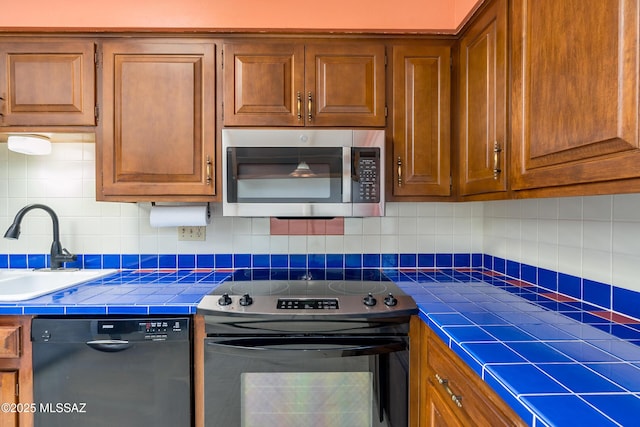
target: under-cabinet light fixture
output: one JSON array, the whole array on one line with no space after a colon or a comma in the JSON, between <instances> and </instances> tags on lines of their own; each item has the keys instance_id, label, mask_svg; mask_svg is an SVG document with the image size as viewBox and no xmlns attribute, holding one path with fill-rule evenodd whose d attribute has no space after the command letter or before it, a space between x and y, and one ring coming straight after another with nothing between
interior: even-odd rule
<instances>
[{"instance_id":1,"label":"under-cabinet light fixture","mask_svg":"<svg viewBox=\"0 0 640 427\"><path fill-rule=\"evenodd\" d=\"M37 135L10 135L8 138L8 149L15 152L30 155L46 155L51 153L51 141L47 136Z\"/></svg>"}]
</instances>

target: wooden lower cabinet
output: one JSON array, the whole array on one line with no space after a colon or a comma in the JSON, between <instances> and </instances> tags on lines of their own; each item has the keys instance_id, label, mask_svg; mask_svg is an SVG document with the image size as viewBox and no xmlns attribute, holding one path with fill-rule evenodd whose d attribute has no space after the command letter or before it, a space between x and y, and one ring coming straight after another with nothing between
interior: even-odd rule
<instances>
[{"instance_id":1,"label":"wooden lower cabinet","mask_svg":"<svg viewBox=\"0 0 640 427\"><path fill-rule=\"evenodd\" d=\"M526 426L519 416L427 326L417 317L413 317L411 324L411 345L410 423L411 427L476 426Z\"/></svg>"},{"instance_id":2,"label":"wooden lower cabinet","mask_svg":"<svg viewBox=\"0 0 640 427\"><path fill-rule=\"evenodd\" d=\"M438 427L463 427L465 426L450 407L447 402L438 391L435 387L430 384L426 386L426 392L424 402L424 416L420 424L421 426Z\"/></svg>"},{"instance_id":3,"label":"wooden lower cabinet","mask_svg":"<svg viewBox=\"0 0 640 427\"><path fill-rule=\"evenodd\" d=\"M0 412L0 427L29 427L33 426L33 415L31 411L20 410L33 404L32 359L30 333L31 316L0 316L0 404L5 404Z\"/></svg>"}]
</instances>

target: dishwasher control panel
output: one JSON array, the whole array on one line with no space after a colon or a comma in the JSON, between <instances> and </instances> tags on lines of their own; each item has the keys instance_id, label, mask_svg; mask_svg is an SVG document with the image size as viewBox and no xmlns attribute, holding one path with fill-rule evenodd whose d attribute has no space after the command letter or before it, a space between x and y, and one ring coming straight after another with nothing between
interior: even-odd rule
<instances>
[{"instance_id":1,"label":"dishwasher control panel","mask_svg":"<svg viewBox=\"0 0 640 427\"><path fill-rule=\"evenodd\" d=\"M169 319L152 319L154 320L138 321L138 331L145 334L145 339L150 340L166 340L170 334L178 334L187 328L179 320Z\"/></svg>"},{"instance_id":2,"label":"dishwasher control panel","mask_svg":"<svg viewBox=\"0 0 640 427\"><path fill-rule=\"evenodd\" d=\"M190 339L189 318L156 317L152 318L139 317L129 318L111 318L107 317L86 319L60 318L51 318L37 317L32 322L32 341L53 342L65 342L69 340L92 342L96 340L102 341L109 340L132 341L184 341Z\"/></svg>"}]
</instances>

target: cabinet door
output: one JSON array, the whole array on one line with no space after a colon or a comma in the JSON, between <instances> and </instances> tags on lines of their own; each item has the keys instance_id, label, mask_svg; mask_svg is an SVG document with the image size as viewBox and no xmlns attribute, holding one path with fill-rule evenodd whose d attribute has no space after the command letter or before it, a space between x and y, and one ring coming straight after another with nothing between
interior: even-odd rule
<instances>
[{"instance_id":1,"label":"cabinet door","mask_svg":"<svg viewBox=\"0 0 640 427\"><path fill-rule=\"evenodd\" d=\"M0 126L95 126L95 44L91 41L60 39L54 41L44 40L0 42Z\"/></svg>"},{"instance_id":2,"label":"cabinet door","mask_svg":"<svg viewBox=\"0 0 640 427\"><path fill-rule=\"evenodd\" d=\"M393 196L446 196L450 194L450 46L430 46L423 43L414 45L401 45L393 47L393 154L392 158L393 170Z\"/></svg>"},{"instance_id":3,"label":"cabinet door","mask_svg":"<svg viewBox=\"0 0 640 427\"><path fill-rule=\"evenodd\" d=\"M228 43L223 46L224 62L223 66L224 96L224 124L228 126L249 125L280 126L303 126L305 122L303 117L304 75L304 45L293 43L273 43L253 42L251 43Z\"/></svg>"},{"instance_id":4,"label":"cabinet door","mask_svg":"<svg viewBox=\"0 0 640 427\"><path fill-rule=\"evenodd\" d=\"M640 156L638 149L638 2L618 0L523 0L512 3L513 22L512 165L512 189L525 189L638 177Z\"/></svg>"},{"instance_id":5,"label":"cabinet door","mask_svg":"<svg viewBox=\"0 0 640 427\"><path fill-rule=\"evenodd\" d=\"M425 397L426 401L424 409L425 413L425 417L422 426L431 427L463 427L466 425L461 421L460 421L451 409L446 401L441 396L441 395L432 384L428 383L425 387Z\"/></svg>"},{"instance_id":6,"label":"cabinet door","mask_svg":"<svg viewBox=\"0 0 640 427\"><path fill-rule=\"evenodd\" d=\"M34 401L33 396L32 367L32 350L30 336L31 316L0 316L0 339L2 350L0 357L0 399L2 403L19 404L26 408L30 408ZM0 413L0 426L10 426L33 427L33 411L21 411L13 410Z\"/></svg>"},{"instance_id":7,"label":"cabinet door","mask_svg":"<svg viewBox=\"0 0 640 427\"><path fill-rule=\"evenodd\" d=\"M465 195L505 191L507 181L505 168L508 148L507 139L507 104L506 93L507 59L507 0L495 0L474 21L460 41L459 57L460 79L459 93L460 153L460 194Z\"/></svg>"},{"instance_id":8,"label":"cabinet door","mask_svg":"<svg viewBox=\"0 0 640 427\"><path fill-rule=\"evenodd\" d=\"M172 42L131 40L127 41L106 41L103 46L104 68L102 88L104 117L101 136L98 141L101 158L98 162L98 176L102 175L102 186L97 193L106 200L163 200L169 199L192 200L206 200L214 194L215 134L214 94L215 80L215 49L213 43L193 41Z\"/></svg>"},{"instance_id":9,"label":"cabinet door","mask_svg":"<svg viewBox=\"0 0 640 427\"><path fill-rule=\"evenodd\" d=\"M523 427L525 424L507 404L457 355L434 333L428 331L427 353L424 360L426 367L422 373L427 390L425 397L427 404L427 425L446 425ZM453 423L453 418L460 420Z\"/></svg>"},{"instance_id":10,"label":"cabinet door","mask_svg":"<svg viewBox=\"0 0 640 427\"><path fill-rule=\"evenodd\" d=\"M18 402L17 390L18 378L18 371L0 371L0 398L3 404L17 404ZM17 410L9 411L4 410L0 412L0 427L12 427L21 425L18 417L19 413ZM31 402L24 402L26 406Z\"/></svg>"},{"instance_id":11,"label":"cabinet door","mask_svg":"<svg viewBox=\"0 0 640 427\"><path fill-rule=\"evenodd\" d=\"M310 44L306 46L305 67L305 92L303 97L306 105L306 123L311 126L385 126L385 45L378 43L364 43L350 44L341 42L332 44Z\"/></svg>"}]
</instances>

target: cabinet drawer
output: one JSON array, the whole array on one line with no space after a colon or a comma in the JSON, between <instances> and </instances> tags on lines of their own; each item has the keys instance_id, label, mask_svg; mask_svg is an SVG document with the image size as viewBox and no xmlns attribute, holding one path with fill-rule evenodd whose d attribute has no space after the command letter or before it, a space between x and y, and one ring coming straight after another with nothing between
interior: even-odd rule
<instances>
[{"instance_id":1,"label":"cabinet drawer","mask_svg":"<svg viewBox=\"0 0 640 427\"><path fill-rule=\"evenodd\" d=\"M21 326L0 326L0 358L20 358L20 338Z\"/></svg>"},{"instance_id":2,"label":"cabinet drawer","mask_svg":"<svg viewBox=\"0 0 640 427\"><path fill-rule=\"evenodd\" d=\"M439 394L453 412L465 425L492 426L518 426L523 425L521 421L501 400L493 390L454 353L439 340L432 335L428 338L427 369L426 375L431 386L431 391Z\"/></svg>"}]
</instances>

